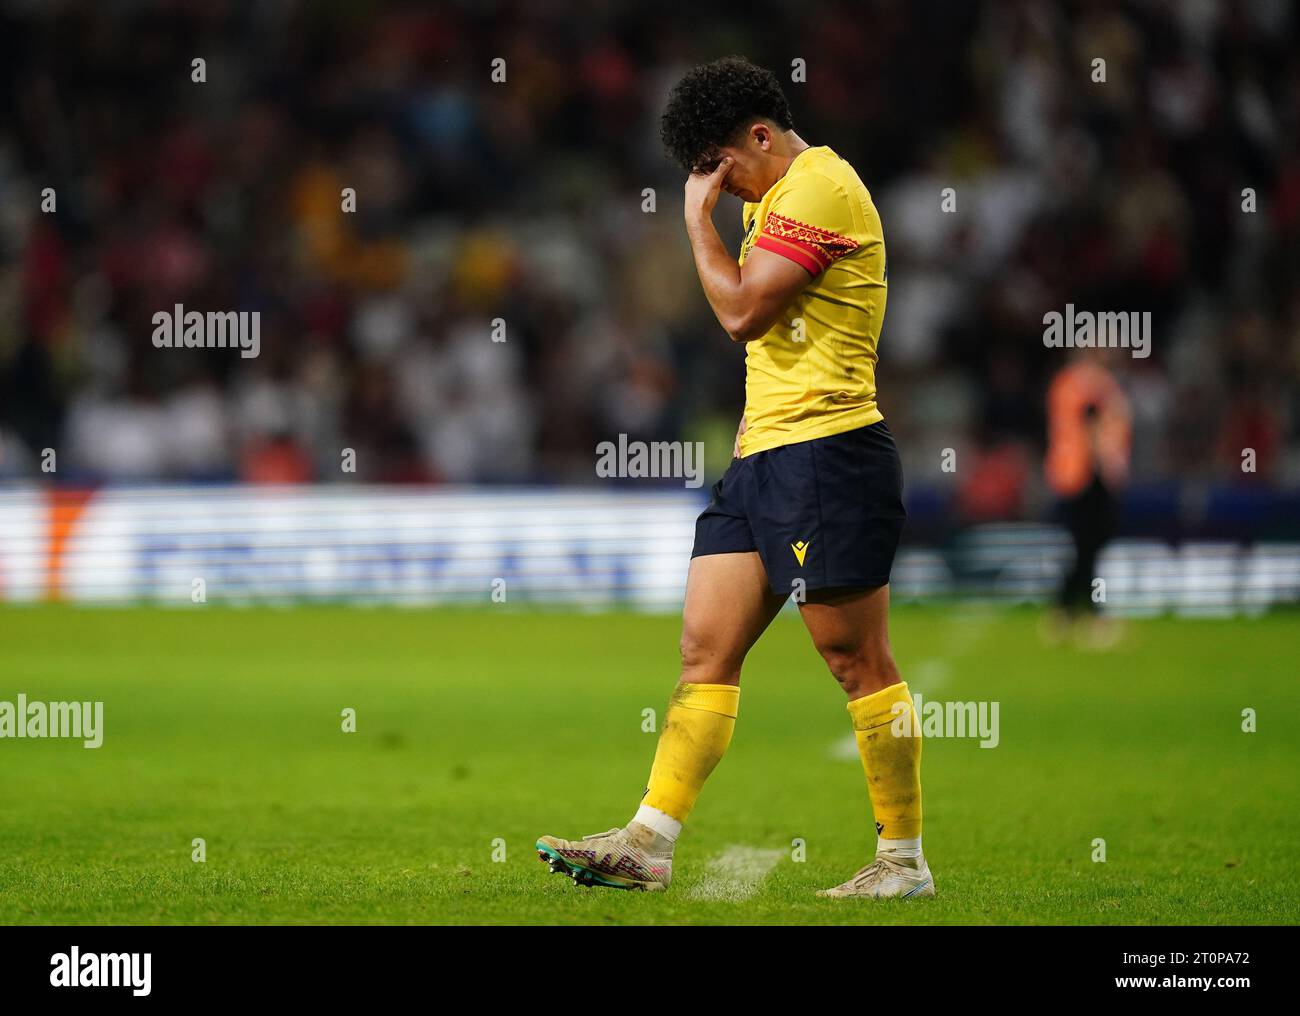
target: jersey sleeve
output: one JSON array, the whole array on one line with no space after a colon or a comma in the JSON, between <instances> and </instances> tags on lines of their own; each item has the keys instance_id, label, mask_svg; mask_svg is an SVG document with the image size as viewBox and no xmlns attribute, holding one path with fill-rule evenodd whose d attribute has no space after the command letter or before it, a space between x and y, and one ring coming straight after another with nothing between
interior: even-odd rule
<instances>
[{"instance_id":1,"label":"jersey sleeve","mask_svg":"<svg viewBox=\"0 0 1300 1016\"><path fill-rule=\"evenodd\" d=\"M774 199L754 246L779 254L798 264L815 276L858 248L859 242L852 238L854 226L849 196L829 178L813 174L807 174L789 182Z\"/></svg>"}]
</instances>

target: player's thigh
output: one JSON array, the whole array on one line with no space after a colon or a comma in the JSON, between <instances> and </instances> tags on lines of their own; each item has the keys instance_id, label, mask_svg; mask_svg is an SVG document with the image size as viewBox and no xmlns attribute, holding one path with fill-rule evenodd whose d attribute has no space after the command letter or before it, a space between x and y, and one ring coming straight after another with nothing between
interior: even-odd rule
<instances>
[{"instance_id":1,"label":"player's thigh","mask_svg":"<svg viewBox=\"0 0 1300 1016\"><path fill-rule=\"evenodd\" d=\"M805 602L800 604L800 613L814 644L837 678L867 679L876 684L896 677L888 635L889 585L866 588L826 589L808 592Z\"/></svg>"},{"instance_id":2,"label":"player's thigh","mask_svg":"<svg viewBox=\"0 0 1300 1016\"><path fill-rule=\"evenodd\" d=\"M691 559L684 606L681 644L683 680L708 683L738 683L741 664L746 654L780 610L786 598L770 592L764 567L757 551L704 555Z\"/></svg>"}]
</instances>

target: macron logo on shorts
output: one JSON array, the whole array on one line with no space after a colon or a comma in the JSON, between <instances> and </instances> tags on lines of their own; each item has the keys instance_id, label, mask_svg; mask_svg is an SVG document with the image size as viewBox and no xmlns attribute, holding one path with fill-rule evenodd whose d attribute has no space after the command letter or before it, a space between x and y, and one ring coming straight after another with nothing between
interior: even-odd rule
<instances>
[{"instance_id":1,"label":"macron logo on shorts","mask_svg":"<svg viewBox=\"0 0 1300 1016\"><path fill-rule=\"evenodd\" d=\"M811 541L800 541L790 545L800 567L804 565L806 554Z\"/></svg>"}]
</instances>

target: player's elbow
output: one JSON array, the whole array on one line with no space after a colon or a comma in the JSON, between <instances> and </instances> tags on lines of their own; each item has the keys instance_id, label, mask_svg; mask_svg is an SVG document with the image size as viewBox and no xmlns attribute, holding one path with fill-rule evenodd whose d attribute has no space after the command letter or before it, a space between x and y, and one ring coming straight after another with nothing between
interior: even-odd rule
<instances>
[{"instance_id":1,"label":"player's elbow","mask_svg":"<svg viewBox=\"0 0 1300 1016\"><path fill-rule=\"evenodd\" d=\"M769 330L770 323L748 313L741 313L732 316L722 322L724 328L732 341L744 343L759 338Z\"/></svg>"}]
</instances>

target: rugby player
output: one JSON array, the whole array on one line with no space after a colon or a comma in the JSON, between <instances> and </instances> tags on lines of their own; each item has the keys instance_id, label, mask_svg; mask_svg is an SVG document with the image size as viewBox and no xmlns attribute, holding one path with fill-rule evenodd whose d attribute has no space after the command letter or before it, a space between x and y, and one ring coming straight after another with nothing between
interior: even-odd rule
<instances>
[{"instance_id":1,"label":"rugby player","mask_svg":"<svg viewBox=\"0 0 1300 1016\"><path fill-rule=\"evenodd\" d=\"M684 196L685 221L700 282L719 323L733 341L746 343L746 400L733 460L698 519L685 596L679 682L672 694L642 804L626 826L574 841L544 835L536 844L543 861L582 884L658 891L670 883L674 847L706 780L729 746L738 712L742 666L747 653L793 593L815 647L846 694L872 806L877 839L875 856L846 882L818 894L836 898L933 897L935 884L922 852L921 741L910 695L893 660L887 630L890 573L905 517L900 458L876 400L875 369L887 294L886 252L878 211L853 167L827 146L810 146L796 133L788 104L773 73L733 56L692 69L671 91L660 129L668 153L688 172ZM727 252L711 218L722 190L743 200L744 240L737 260Z\"/></svg>"}]
</instances>

